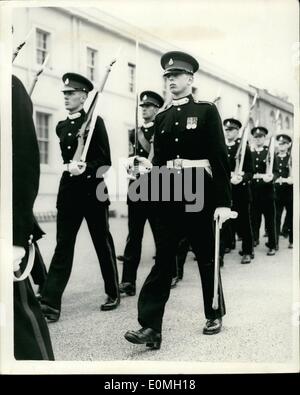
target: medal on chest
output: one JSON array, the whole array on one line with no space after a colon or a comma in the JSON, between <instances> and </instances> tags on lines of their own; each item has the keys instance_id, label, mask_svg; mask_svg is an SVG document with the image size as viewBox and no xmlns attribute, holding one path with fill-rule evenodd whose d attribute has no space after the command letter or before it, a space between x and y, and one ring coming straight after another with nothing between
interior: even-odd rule
<instances>
[{"instance_id":1,"label":"medal on chest","mask_svg":"<svg viewBox=\"0 0 300 395\"><path fill-rule=\"evenodd\" d=\"M187 118L186 129L190 130L191 129L196 129L197 127L198 117L189 117Z\"/></svg>"}]
</instances>

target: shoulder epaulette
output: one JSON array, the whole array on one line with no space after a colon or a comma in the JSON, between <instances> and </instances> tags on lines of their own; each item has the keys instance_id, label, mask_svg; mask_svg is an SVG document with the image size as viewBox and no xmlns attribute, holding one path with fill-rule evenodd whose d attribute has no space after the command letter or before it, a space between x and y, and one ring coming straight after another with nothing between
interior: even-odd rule
<instances>
[{"instance_id":1,"label":"shoulder epaulette","mask_svg":"<svg viewBox=\"0 0 300 395\"><path fill-rule=\"evenodd\" d=\"M169 106L164 109L158 111L158 112L155 117L155 118L161 114L165 112L174 106L171 104Z\"/></svg>"},{"instance_id":2,"label":"shoulder epaulette","mask_svg":"<svg viewBox=\"0 0 300 395\"><path fill-rule=\"evenodd\" d=\"M198 104L205 104L214 105L214 103L213 102L205 101L195 100L194 102Z\"/></svg>"}]
</instances>

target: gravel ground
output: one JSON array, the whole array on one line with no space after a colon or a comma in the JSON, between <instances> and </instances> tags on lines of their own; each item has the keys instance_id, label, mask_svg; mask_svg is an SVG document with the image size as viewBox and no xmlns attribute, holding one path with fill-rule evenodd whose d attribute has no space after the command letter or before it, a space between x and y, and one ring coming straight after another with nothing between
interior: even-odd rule
<instances>
[{"instance_id":1,"label":"gravel ground","mask_svg":"<svg viewBox=\"0 0 300 395\"><path fill-rule=\"evenodd\" d=\"M287 248L287 240L281 238L281 248L278 254L273 257L266 256L266 248L261 245L257 248L255 260L249 265L241 265L237 249L226 256L222 275L227 311L222 332L215 336L203 336L202 331L205 320L203 309L200 280L196 263L191 252L186 263L184 279L172 291L165 313L162 345L159 351L148 350L142 345L134 345L127 342L123 335L129 329L138 329L137 316L137 297L122 297L120 308L109 312L100 312L99 307L105 298L102 280L95 252L84 222L78 235L72 274L64 295L61 317L58 323L49 324L56 360L102 361L107 360L187 361L213 362L291 363L293 349L292 328L292 250ZM153 263L154 246L149 226L146 225L142 259L138 274L137 290L138 292ZM45 262L49 265L55 246L55 223L42 223L42 227L48 235L39 243ZM111 218L111 230L115 241L117 254L122 254L127 233L127 219ZM118 262L119 274L122 269L122 264Z\"/></svg>"}]
</instances>

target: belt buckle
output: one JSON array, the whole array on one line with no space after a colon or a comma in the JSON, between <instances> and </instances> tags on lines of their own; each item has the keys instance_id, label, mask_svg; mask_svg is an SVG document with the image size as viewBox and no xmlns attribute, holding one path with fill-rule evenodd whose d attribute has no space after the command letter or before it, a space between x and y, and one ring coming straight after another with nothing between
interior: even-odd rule
<instances>
[{"instance_id":1,"label":"belt buckle","mask_svg":"<svg viewBox=\"0 0 300 395\"><path fill-rule=\"evenodd\" d=\"M174 159L174 160L173 164L175 169L182 169L183 162L182 159Z\"/></svg>"}]
</instances>

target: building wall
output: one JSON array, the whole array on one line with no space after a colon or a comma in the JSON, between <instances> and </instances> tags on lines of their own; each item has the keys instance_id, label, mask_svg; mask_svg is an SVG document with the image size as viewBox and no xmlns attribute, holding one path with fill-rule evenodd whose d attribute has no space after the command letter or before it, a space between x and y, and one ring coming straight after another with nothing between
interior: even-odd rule
<instances>
[{"instance_id":1,"label":"building wall","mask_svg":"<svg viewBox=\"0 0 300 395\"><path fill-rule=\"evenodd\" d=\"M64 9L32 7L34 8L16 8L13 15L14 31L14 48L18 45L32 27L41 29L50 33L50 56L48 66L39 79L32 96L35 117L37 112L50 113L49 156L48 164L42 164L39 195L36 201L35 212L55 211L55 204L62 164L58 140L55 133L55 127L58 121L66 117L61 90L61 76L67 72L87 73L87 47L97 50L96 85L101 81L107 66L121 47L120 55L110 74L104 91L99 100L99 113L104 119L109 135L114 170L118 176L118 160L128 156L128 130L135 125L135 92L129 92L129 82L128 63L136 64L136 45L134 35L117 33L113 28L107 27L102 20L101 14L98 10L91 20L73 14ZM234 116L242 121L246 118L253 93L253 89L242 84L237 84L201 69L200 63L200 70L195 76L196 99L213 101L219 92L222 98L217 104L222 118ZM149 89L163 94L164 86L160 61L162 49L154 45L152 49L148 42L141 40L139 48L137 72L138 91ZM36 62L36 37L34 31L14 62L13 71L29 89L36 72L40 67ZM260 123L270 127L270 112L277 109L266 101L261 101L253 116L254 120L259 119ZM120 214L126 214L126 202L113 202L110 208ZM293 113L283 112L284 120L287 115L292 126Z\"/></svg>"}]
</instances>

